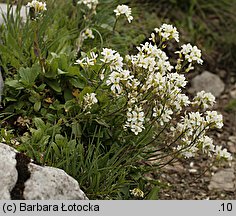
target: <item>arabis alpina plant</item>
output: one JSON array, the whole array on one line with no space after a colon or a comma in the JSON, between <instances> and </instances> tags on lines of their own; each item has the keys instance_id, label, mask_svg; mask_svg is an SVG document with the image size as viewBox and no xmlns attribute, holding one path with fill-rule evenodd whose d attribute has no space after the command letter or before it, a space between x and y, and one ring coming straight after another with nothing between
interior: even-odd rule
<instances>
[{"instance_id":1,"label":"arabis alpina plant","mask_svg":"<svg viewBox=\"0 0 236 216\"><path fill-rule=\"evenodd\" d=\"M131 23L132 19L133 21L133 16L131 14L131 8L130 8L126 5L118 5L116 9L114 10L117 20L121 15L125 15L129 23Z\"/></svg>"},{"instance_id":2,"label":"arabis alpina plant","mask_svg":"<svg viewBox=\"0 0 236 216\"><path fill-rule=\"evenodd\" d=\"M137 137L141 137L149 131L152 131L153 142L158 141L163 133L165 136L165 148L172 151L187 158L195 156L200 151L210 156L222 157L226 159L231 159L230 154L225 150L215 146L211 138L207 136L207 130L215 128L221 129L223 125L222 116L215 111L206 110L213 106L215 102L215 98L211 93L207 93L203 91L197 93L192 102L189 98L183 91L187 84L184 74L190 70L194 69L194 63L202 64L201 51L195 46L191 46L190 44L182 45L180 51L176 52L176 61L171 61L163 49L169 40L173 39L178 42L179 40L179 34L176 28L171 25L164 24L159 28L155 29L156 34L152 34L150 39L152 43L147 42L137 47L137 54L133 55L128 55L124 58L115 50L104 48L96 59L96 65L100 65L98 75L100 78L102 73L102 77L95 91L102 87L102 92L107 91L108 86L112 100L117 106L117 111L116 116L120 116L123 121L122 127L125 134L130 133ZM87 57L77 60L77 64L88 68L93 67L91 62L95 62L90 56L93 56L92 51ZM115 11L118 16L128 13L127 6L118 6ZM86 95L84 101L91 101L90 96ZM117 101L123 101L122 106ZM155 132L155 130L161 130L161 133ZM170 62L176 62L175 66ZM99 105L99 94L97 98ZM88 110L92 106L87 106Z\"/></svg>"}]
</instances>

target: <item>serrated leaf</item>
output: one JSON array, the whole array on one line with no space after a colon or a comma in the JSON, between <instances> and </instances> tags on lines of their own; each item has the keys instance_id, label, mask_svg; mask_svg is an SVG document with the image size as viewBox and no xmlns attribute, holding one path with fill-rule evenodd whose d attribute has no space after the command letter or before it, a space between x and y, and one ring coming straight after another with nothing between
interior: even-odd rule
<instances>
[{"instance_id":1,"label":"serrated leaf","mask_svg":"<svg viewBox=\"0 0 236 216\"><path fill-rule=\"evenodd\" d=\"M33 86L36 79L39 74L39 70L41 70L36 66L35 66L31 68L20 68L19 72L20 78L20 82L27 86Z\"/></svg>"}]
</instances>

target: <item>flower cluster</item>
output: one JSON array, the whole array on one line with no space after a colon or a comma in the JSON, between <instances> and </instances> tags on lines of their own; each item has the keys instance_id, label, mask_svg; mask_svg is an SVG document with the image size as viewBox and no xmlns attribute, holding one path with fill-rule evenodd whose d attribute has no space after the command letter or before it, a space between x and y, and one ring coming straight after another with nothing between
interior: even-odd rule
<instances>
[{"instance_id":1,"label":"flower cluster","mask_svg":"<svg viewBox=\"0 0 236 216\"><path fill-rule=\"evenodd\" d=\"M97 60L98 55L96 53L92 52L90 52L90 56L85 56L85 57L81 59L77 59L75 63L76 64L80 65L82 67L87 67L95 65L95 64Z\"/></svg>"},{"instance_id":2,"label":"flower cluster","mask_svg":"<svg viewBox=\"0 0 236 216\"><path fill-rule=\"evenodd\" d=\"M176 28L169 24L164 24L159 28L155 28L154 30L161 38L161 39L163 42L168 40L173 39L177 41L178 43L179 41L179 33ZM151 36L151 41L152 39L154 43L155 42L154 35L153 33Z\"/></svg>"},{"instance_id":3,"label":"flower cluster","mask_svg":"<svg viewBox=\"0 0 236 216\"><path fill-rule=\"evenodd\" d=\"M100 60L104 63L107 64L109 64L111 70L118 70L122 68L123 66L123 59L117 51L111 49L105 48L103 48L103 52L102 50L101 55L104 57Z\"/></svg>"},{"instance_id":4,"label":"flower cluster","mask_svg":"<svg viewBox=\"0 0 236 216\"><path fill-rule=\"evenodd\" d=\"M182 45L182 48L180 52L183 56L184 54L185 60L186 60L191 63L192 62L197 62L198 64L202 64L203 62L203 60L201 58L201 50L198 49L197 46L192 46L192 45L188 43L189 44L186 44Z\"/></svg>"},{"instance_id":5,"label":"flower cluster","mask_svg":"<svg viewBox=\"0 0 236 216\"><path fill-rule=\"evenodd\" d=\"M93 105L97 103L98 103L98 101L96 97L96 94L94 93L86 93L88 94L84 95L83 100L84 98L84 102L83 106L84 106L83 108L84 110L91 109L92 105Z\"/></svg>"},{"instance_id":6,"label":"flower cluster","mask_svg":"<svg viewBox=\"0 0 236 216\"><path fill-rule=\"evenodd\" d=\"M98 0L79 0L78 3L78 4L82 4L86 5L89 9L95 9L98 4Z\"/></svg>"},{"instance_id":7,"label":"flower cluster","mask_svg":"<svg viewBox=\"0 0 236 216\"><path fill-rule=\"evenodd\" d=\"M176 66L169 59L162 46L158 46L157 43L147 42L137 47L137 54L133 55L128 55L123 59L117 51L104 47L99 57L94 58L86 57L81 60L77 60L77 63L89 66L93 64L95 58L100 64L99 70L102 74L102 79L103 85L110 88L111 96L116 100L120 99L126 102L126 107L123 109L126 113L125 119L123 123L123 127L126 132L129 131L137 135L150 126L161 128L169 128L170 135L172 134L175 141L174 145L170 145L172 150L178 152L186 157L193 157L199 150L210 155L218 155L230 160L230 154L224 149L222 150L214 145L212 139L207 136L207 130L215 128L221 129L223 125L222 116L215 111L206 110L213 106L215 102L215 98L211 93L207 93L203 91L197 93L192 101L183 91L187 84L187 81L183 73L193 68L194 63L202 64L201 52L196 46L192 47L190 44L184 45L178 53ZM160 36L159 41L164 41L172 39L179 41L179 34L176 28L171 25L163 24L160 28L155 30L157 34L151 37L154 42L158 41L157 36ZM186 110L196 110L197 106L197 112L190 112Z\"/></svg>"},{"instance_id":8,"label":"flower cluster","mask_svg":"<svg viewBox=\"0 0 236 216\"><path fill-rule=\"evenodd\" d=\"M93 33L91 29L87 28L82 34L82 38L83 40L88 39L94 39L94 37Z\"/></svg>"},{"instance_id":9,"label":"flower cluster","mask_svg":"<svg viewBox=\"0 0 236 216\"><path fill-rule=\"evenodd\" d=\"M205 91L201 91L200 93L199 91L195 97L194 96L193 103L191 104L196 105L203 108L204 109L210 108L214 105L215 101L215 97L210 92L206 93Z\"/></svg>"},{"instance_id":10,"label":"flower cluster","mask_svg":"<svg viewBox=\"0 0 236 216\"><path fill-rule=\"evenodd\" d=\"M130 108L128 108L127 116L127 120L124 126L124 129L130 128L132 132L136 135L141 132L144 128L143 123L144 125L144 113L142 107L135 106L134 109Z\"/></svg>"},{"instance_id":11,"label":"flower cluster","mask_svg":"<svg viewBox=\"0 0 236 216\"><path fill-rule=\"evenodd\" d=\"M129 23L131 23L132 19L133 21L133 16L131 16L131 8L130 8L126 5L118 5L116 9L114 11L116 15L117 19L118 18L122 15L125 15Z\"/></svg>"},{"instance_id":12,"label":"flower cluster","mask_svg":"<svg viewBox=\"0 0 236 216\"><path fill-rule=\"evenodd\" d=\"M202 151L210 156L213 154L224 158L230 160L231 158L230 154L228 153L226 149L222 150L220 149L223 147L215 146L212 139L206 135L206 131L210 128L217 128L219 129L223 127L223 120L222 116L215 111L206 111L204 117L202 113L196 112L191 112L185 115L182 119L177 125L176 129L174 131L178 134L179 138L179 144L176 149L181 152L181 154L188 158L195 156L195 155L200 148Z\"/></svg>"},{"instance_id":13,"label":"flower cluster","mask_svg":"<svg viewBox=\"0 0 236 216\"><path fill-rule=\"evenodd\" d=\"M46 5L46 3L44 2L40 2L36 0L32 0L32 2L30 2L25 6L31 8L35 11L32 12L35 14L31 15L35 18L39 17L42 13L43 12L47 10Z\"/></svg>"},{"instance_id":14,"label":"flower cluster","mask_svg":"<svg viewBox=\"0 0 236 216\"><path fill-rule=\"evenodd\" d=\"M130 190L131 195L132 195L137 198L143 198L144 196L144 192L138 188L134 188L133 190Z\"/></svg>"}]
</instances>

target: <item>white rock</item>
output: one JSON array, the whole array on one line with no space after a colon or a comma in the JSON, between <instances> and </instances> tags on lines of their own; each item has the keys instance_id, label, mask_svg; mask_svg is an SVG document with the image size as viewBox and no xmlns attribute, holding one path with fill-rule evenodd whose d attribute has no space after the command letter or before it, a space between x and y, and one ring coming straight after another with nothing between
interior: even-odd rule
<instances>
[{"instance_id":1,"label":"white rock","mask_svg":"<svg viewBox=\"0 0 236 216\"><path fill-rule=\"evenodd\" d=\"M190 93L195 93L203 90L207 92L211 92L215 97L219 97L224 90L225 86L224 82L216 75L207 71L204 71L202 74L195 77L193 79L191 82L192 87L189 90Z\"/></svg>"},{"instance_id":2,"label":"white rock","mask_svg":"<svg viewBox=\"0 0 236 216\"><path fill-rule=\"evenodd\" d=\"M234 169L232 168L228 168L219 171L213 175L210 183L208 187L210 191L211 190L226 191L235 191L236 187L236 177L234 173Z\"/></svg>"},{"instance_id":3,"label":"white rock","mask_svg":"<svg viewBox=\"0 0 236 216\"><path fill-rule=\"evenodd\" d=\"M7 4L5 3L0 3L0 25L4 23L3 14L6 15L7 13ZM22 6L20 13L20 15L23 19L24 22L26 19L26 7L24 6ZM16 5L13 5L12 9L13 13L14 15L16 10Z\"/></svg>"},{"instance_id":4,"label":"white rock","mask_svg":"<svg viewBox=\"0 0 236 216\"><path fill-rule=\"evenodd\" d=\"M16 168L15 169L16 164L15 155L16 157L16 152L14 149L9 146L0 143L0 188L0 199L4 199L8 200L11 199L10 193L11 191L14 187L17 181L18 175Z\"/></svg>"},{"instance_id":5,"label":"white rock","mask_svg":"<svg viewBox=\"0 0 236 216\"><path fill-rule=\"evenodd\" d=\"M74 179L65 173L63 170L51 167L41 167L37 165L30 163L28 167L31 173L31 177L25 183L24 198L28 200L28 199L33 200L52 200L50 199L59 200L83 200L88 199L80 188L78 182Z\"/></svg>"},{"instance_id":6,"label":"white rock","mask_svg":"<svg viewBox=\"0 0 236 216\"><path fill-rule=\"evenodd\" d=\"M78 200L83 200L88 199L82 190L81 190L77 181L60 169L44 166L46 167L39 166L32 163L28 163L28 169L30 173L30 178L25 182L24 187L23 198L30 200L36 200L34 199L43 200L65 200L69 199ZM11 199L11 192L17 182L18 177L22 174L17 171L16 166L17 165L16 156L17 151L7 145L0 143L0 199L4 199L7 200Z\"/></svg>"}]
</instances>

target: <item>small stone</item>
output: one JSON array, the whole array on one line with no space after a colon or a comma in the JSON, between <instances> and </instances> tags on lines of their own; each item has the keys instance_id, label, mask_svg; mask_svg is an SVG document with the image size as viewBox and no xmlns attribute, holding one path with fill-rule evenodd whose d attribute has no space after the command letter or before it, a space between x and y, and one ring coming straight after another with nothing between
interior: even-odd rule
<instances>
[{"instance_id":1,"label":"small stone","mask_svg":"<svg viewBox=\"0 0 236 216\"><path fill-rule=\"evenodd\" d=\"M185 170L183 166L182 167L181 163L175 163L175 165L174 163L172 167L172 165L167 165L165 166L165 170L166 170L173 173L183 173Z\"/></svg>"},{"instance_id":2,"label":"small stone","mask_svg":"<svg viewBox=\"0 0 236 216\"><path fill-rule=\"evenodd\" d=\"M234 143L230 141L227 143L229 151L232 153L236 153L236 143Z\"/></svg>"},{"instance_id":3,"label":"small stone","mask_svg":"<svg viewBox=\"0 0 236 216\"><path fill-rule=\"evenodd\" d=\"M192 87L189 90L190 93L195 93L203 90L207 92L211 92L215 97L218 97L223 93L225 86L224 82L216 75L210 72L206 71L203 72L203 73L193 78L192 82L191 83Z\"/></svg>"},{"instance_id":4,"label":"small stone","mask_svg":"<svg viewBox=\"0 0 236 216\"><path fill-rule=\"evenodd\" d=\"M197 170L195 169L189 169L189 172L192 173L197 173Z\"/></svg>"},{"instance_id":5,"label":"small stone","mask_svg":"<svg viewBox=\"0 0 236 216\"><path fill-rule=\"evenodd\" d=\"M229 136L228 140L236 144L236 136Z\"/></svg>"},{"instance_id":6,"label":"small stone","mask_svg":"<svg viewBox=\"0 0 236 216\"><path fill-rule=\"evenodd\" d=\"M208 190L226 191L230 191L234 192L235 190L236 184L235 186L236 178L236 177L234 173L234 169L232 168L228 168L219 171L213 175L210 183L208 187L210 189Z\"/></svg>"}]
</instances>

